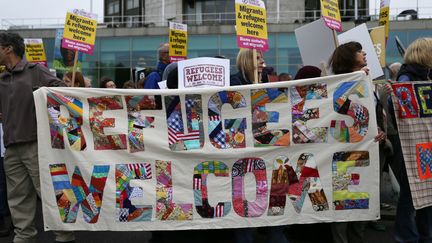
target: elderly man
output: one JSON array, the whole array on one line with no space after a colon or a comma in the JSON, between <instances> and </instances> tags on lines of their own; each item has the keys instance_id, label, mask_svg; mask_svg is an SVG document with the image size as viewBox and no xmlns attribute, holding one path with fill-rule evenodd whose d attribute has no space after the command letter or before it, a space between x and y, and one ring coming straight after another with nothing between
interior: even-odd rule
<instances>
[{"instance_id":1,"label":"elderly man","mask_svg":"<svg viewBox=\"0 0 432 243\"><path fill-rule=\"evenodd\" d=\"M23 57L25 48L23 38L17 34L5 32L0 34L0 65L6 66L6 71L0 74L0 110L3 120L5 153L4 166L6 177L8 201L12 219L15 229L14 243L29 243L36 242L37 229L35 227L36 203L37 197L40 193L40 183L38 159L37 129L33 91L42 86L66 86L63 82L52 75L47 68L37 64L29 64ZM55 232L57 242L74 242L74 233Z\"/></svg>"},{"instance_id":2,"label":"elderly man","mask_svg":"<svg viewBox=\"0 0 432 243\"><path fill-rule=\"evenodd\" d=\"M158 82L162 81L162 75L165 69L170 62L169 55L169 45L168 43L164 43L159 46L158 51L158 58L159 60L157 65L157 69L149 74L145 81L144 88L145 89L159 89L159 87Z\"/></svg>"}]
</instances>

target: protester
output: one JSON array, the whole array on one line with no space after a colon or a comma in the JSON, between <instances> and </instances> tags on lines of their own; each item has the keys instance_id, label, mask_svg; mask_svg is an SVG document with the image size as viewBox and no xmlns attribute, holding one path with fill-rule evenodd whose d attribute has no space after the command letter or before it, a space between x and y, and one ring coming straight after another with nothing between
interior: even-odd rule
<instances>
[{"instance_id":1,"label":"protester","mask_svg":"<svg viewBox=\"0 0 432 243\"><path fill-rule=\"evenodd\" d=\"M61 73L65 73L66 72L71 71L74 65L75 55L75 51L73 50L62 47L62 42L63 44L64 39L61 39L60 43L56 44L56 48L59 48L59 52L58 50L56 50L55 55L55 57L53 61L53 68L57 70L57 72ZM79 61L77 61L77 68L81 70L82 63Z\"/></svg>"},{"instance_id":2,"label":"protester","mask_svg":"<svg viewBox=\"0 0 432 243\"><path fill-rule=\"evenodd\" d=\"M122 88L125 89L135 89L135 83L133 81L129 80L130 81L127 81L124 83Z\"/></svg>"},{"instance_id":3,"label":"protester","mask_svg":"<svg viewBox=\"0 0 432 243\"><path fill-rule=\"evenodd\" d=\"M8 200L12 220L15 227L15 236L13 242L36 242L37 229L34 224L36 212L36 204L37 196L40 196L40 180L39 175L37 133L35 109L32 90L42 86L66 86L63 82L52 75L49 70L41 65L28 63L23 57L25 48L23 38L15 33L3 32L0 36L0 64L6 65L6 71L0 74L0 107L4 128L4 143L6 148L4 166L6 176ZM74 236L72 232L56 232L56 242L74 242Z\"/></svg>"},{"instance_id":4,"label":"protester","mask_svg":"<svg viewBox=\"0 0 432 243\"><path fill-rule=\"evenodd\" d=\"M92 86L92 80L89 78L88 77L84 77L85 85L86 88L91 88Z\"/></svg>"},{"instance_id":5,"label":"protester","mask_svg":"<svg viewBox=\"0 0 432 243\"><path fill-rule=\"evenodd\" d=\"M276 82L278 81L278 77L276 72L275 72L273 67L264 66L261 73L261 83Z\"/></svg>"},{"instance_id":6,"label":"protester","mask_svg":"<svg viewBox=\"0 0 432 243\"><path fill-rule=\"evenodd\" d=\"M391 80L393 81L397 79L397 75L402 65L401 63L397 62L393 63L388 66L389 71L389 75L390 79Z\"/></svg>"},{"instance_id":7,"label":"protester","mask_svg":"<svg viewBox=\"0 0 432 243\"><path fill-rule=\"evenodd\" d=\"M231 75L230 84L232 86L245 85L255 83L253 82L254 74L254 70L253 49L240 49L236 61L236 65L238 69L238 73ZM285 226L274 226L269 228L268 243L289 243L284 234ZM254 239L255 228L240 228L235 230L235 243L252 243ZM258 83L262 82L261 81L261 76L262 71L265 66L264 58L262 52L257 51L258 77Z\"/></svg>"},{"instance_id":8,"label":"protester","mask_svg":"<svg viewBox=\"0 0 432 243\"><path fill-rule=\"evenodd\" d=\"M296 80L301 79L306 79L320 77L322 72L320 68L313 66L303 66L303 67L299 69L294 79Z\"/></svg>"},{"instance_id":9,"label":"protester","mask_svg":"<svg viewBox=\"0 0 432 243\"><path fill-rule=\"evenodd\" d=\"M178 67L177 62L176 62L168 65L164 71L162 76L164 81L165 79L167 82L167 88L170 89L178 89Z\"/></svg>"},{"instance_id":10,"label":"protester","mask_svg":"<svg viewBox=\"0 0 432 243\"><path fill-rule=\"evenodd\" d=\"M158 51L158 59L159 59L156 70L150 73L147 77L144 86L145 89L159 89L159 87L158 82L162 81L162 75L166 67L170 62L169 55L169 43L165 43L160 45L157 51Z\"/></svg>"},{"instance_id":11,"label":"protester","mask_svg":"<svg viewBox=\"0 0 432 243\"><path fill-rule=\"evenodd\" d=\"M430 206L417 210L414 208L406 169L401 147L400 140L393 137L392 141L394 149L395 155L400 157L402 161L399 175L397 176L400 186L400 193L397 208L395 227L395 242L432 242L432 207ZM401 67L396 79L401 82L418 81L432 81L432 38L419 38L412 43L407 49L404 56L404 63Z\"/></svg>"},{"instance_id":12,"label":"protester","mask_svg":"<svg viewBox=\"0 0 432 243\"><path fill-rule=\"evenodd\" d=\"M253 50L249 49L240 49L236 60L236 64L238 71L236 74L231 75L230 82L231 86L241 85L245 85L254 83L254 70L255 70L253 58ZM262 75L261 74L263 69L265 65L262 52L257 51L258 75L258 83L260 83Z\"/></svg>"},{"instance_id":13,"label":"protester","mask_svg":"<svg viewBox=\"0 0 432 243\"><path fill-rule=\"evenodd\" d=\"M116 88L116 85L114 80L109 77L105 76L106 77L102 77L100 83L100 88Z\"/></svg>"},{"instance_id":14,"label":"protester","mask_svg":"<svg viewBox=\"0 0 432 243\"><path fill-rule=\"evenodd\" d=\"M139 79L137 83L137 89L144 89L145 78L141 78L143 79Z\"/></svg>"},{"instance_id":15,"label":"protester","mask_svg":"<svg viewBox=\"0 0 432 243\"><path fill-rule=\"evenodd\" d=\"M348 42L337 47L333 53L329 61L329 64L334 74L341 74L364 70L368 75L369 71L367 64L366 54L362 49L361 43L356 42ZM360 243L364 242L364 234L366 222L356 221L350 222L340 222L331 224L334 243ZM378 128L378 135L375 136L375 141L381 143L385 141L386 135L382 128L384 126L382 106L379 100L376 99L377 118Z\"/></svg>"},{"instance_id":16,"label":"protester","mask_svg":"<svg viewBox=\"0 0 432 243\"><path fill-rule=\"evenodd\" d=\"M289 81L293 79L291 75L288 73L281 73L280 75L279 73L278 80L281 81Z\"/></svg>"},{"instance_id":17,"label":"protester","mask_svg":"<svg viewBox=\"0 0 432 243\"><path fill-rule=\"evenodd\" d=\"M73 88L74 87L86 87L85 81L84 77L81 72L77 71L75 73L75 79ZM73 72L69 71L71 72L67 72L63 77L63 80L65 84L69 87L73 86L72 85Z\"/></svg>"}]
</instances>

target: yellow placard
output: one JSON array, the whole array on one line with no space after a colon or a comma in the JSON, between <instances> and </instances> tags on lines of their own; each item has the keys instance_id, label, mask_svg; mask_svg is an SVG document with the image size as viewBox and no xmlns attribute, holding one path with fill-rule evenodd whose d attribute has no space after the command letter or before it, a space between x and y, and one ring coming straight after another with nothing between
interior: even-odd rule
<instances>
[{"instance_id":1,"label":"yellow placard","mask_svg":"<svg viewBox=\"0 0 432 243\"><path fill-rule=\"evenodd\" d=\"M341 17L338 5L338 0L321 0L321 13L328 27L337 31L342 31Z\"/></svg>"},{"instance_id":2,"label":"yellow placard","mask_svg":"<svg viewBox=\"0 0 432 243\"><path fill-rule=\"evenodd\" d=\"M44 62L46 61L46 57L43 43L37 43L35 44L25 44L25 52L26 58L28 62Z\"/></svg>"},{"instance_id":3,"label":"yellow placard","mask_svg":"<svg viewBox=\"0 0 432 243\"><path fill-rule=\"evenodd\" d=\"M385 6L385 7L380 8L379 23L379 25L383 25L385 28L385 37L386 41L388 39L389 27L389 10L390 12L389 6Z\"/></svg>"},{"instance_id":4,"label":"yellow placard","mask_svg":"<svg viewBox=\"0 0 432 243\"><path fill-rule=\"evenodd\" d=\"M66 18L64 29L64 33L63 37L68 39L74 41L85 43L93 46L95 42L96 34L97 22L95 19L91 19L83 16L78 15L68 12Z\"/></svg>"},{"instance_id":5,"label":"yellow placard","mask_svg":"<svg viewBox=\"0 0 432 243\"><path fill-rule=\"evenodd\" d=\"M176 23L170 22L169 43L169 54L171 62L173 62L186 59L187 55L187 42L188 38L187 29L187 25L183 24Z\"/></svg>"},{"instance_id":6,"label":"yellow placard","mask_svg":"<svg viewBox=\"0 0 432 243\"><path fill-rule=\"evenodd\" d=\"M268 39L266 19L266 9L255 6L244 4L239 4L235 3L236 13L236 25L237 35L244 36L248 36L263 39Z\"/></svg>"},{"instance_id":7,"label":"yellow placard","mask_svg":"<svg viewBox=\"0 0 432 243\"><path fill-rule=\"evenodd\" d=\"M378 26L380 27L373 28L369 30L370 36L371 38L380 63L381 67L385 67L386 63L385 59L386 55L385 34L385 27L383 26Z\"/></svg>"}]
</instances>

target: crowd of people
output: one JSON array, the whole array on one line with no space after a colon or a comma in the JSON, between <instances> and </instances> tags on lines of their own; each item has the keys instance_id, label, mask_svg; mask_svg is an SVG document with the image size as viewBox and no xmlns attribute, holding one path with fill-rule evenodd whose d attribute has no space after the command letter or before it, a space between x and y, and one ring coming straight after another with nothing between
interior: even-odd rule
<instances>
[{"instance_id":1,"label":"crowd of people","mask_svg":"<svg viewBox=\"0 0 432 243\"><path fill-rule=\"evenodd\" d=\"M24 58L24 42L22 37L13 33L5 32L0 34L0 64L7 68L0 76L0 110L4 132L3 137L5 149L4 159L0 160L0 237L10 234L10 226L5 224L4 217L10 212L15 235L13 243L35 242L37 231L35 227L36 201L40 194L40 181L38 169L38 150L35 109L32 92L42 86L91 87L91 82L80 72L69 72L64 74L62 80L52 75L44 66L28 63ZM432 242L432 207L415 210L413 204L401 147L391 101L391 88L387 85L383 85L374 91L378 129L374 140L380 144L380 168L382 172L388 164L399 182L400 192L395 223L395 242ZM396 63L388 66L391 81L432 81L432 38L419 38L410 45L406 52L403 65ZM248 49L240 49L236 61L237 72L231 75L230 82L231 86L244 85L274 81L287 81L292 79L291 74L283 73L278 76L265 65L264 54L258 51L254 62L253 50ZM124 82L123 88L159 89L159 82L166 80L168 89L178 89L178 69L176 63L170 63L168 54L169 46L165 42L157 50L159 59L157 67L145 77L136 82L130 81ZM337 47L328 63L333 75L359 71L369 72L366 56L360 43L348 42ZM366 222L331 223L331 230L334 242L342 243L365 242L364 233ZM322 76L325 72L318 67L304 66L295 75L295 80ZM284 243L288 242L282 225L268 228L269 235L268 242L275 243ZM240 243L253 242L254 228L244 228L234 230L234 241ZM54 232L56 242L74 242L74 232ZM99 88L116 88L116 82L112 78L102 77L99 83ZM163 234L155 234L154 243L163 238Z\"/></svg>"}]
</instances>

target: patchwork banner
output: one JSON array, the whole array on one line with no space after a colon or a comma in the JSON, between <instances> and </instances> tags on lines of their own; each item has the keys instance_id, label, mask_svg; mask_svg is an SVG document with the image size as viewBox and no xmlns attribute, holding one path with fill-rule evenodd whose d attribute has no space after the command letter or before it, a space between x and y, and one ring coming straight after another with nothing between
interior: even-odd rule
<instances>
[{"instance_id":1,"label":"patchwork banner","mask_svg":"<svg viewBox=\"0 0 432 243\"><path fill-rule=\"evenodd\" d=\"M247 227L325 222L375 220L379 218L379 169L378 146L373 140L377 130L371 79L361 72L306 80L208 89L156 90L61 88L42 88L35 92L38 126L39 158L45 230L174 230Z\"/></svg>"},{"instance_id":2,"label":"patchwork banner","mask_svg":"<svg viewBox=\"0 0 432 243\"><path fill-rule=\"evenodd\" d=\"M403 83L399 82L393 84L393 102L402 149L414 206L417 210L432 205L432 82L415 82Z\"/></svg>"}]
</instances>

